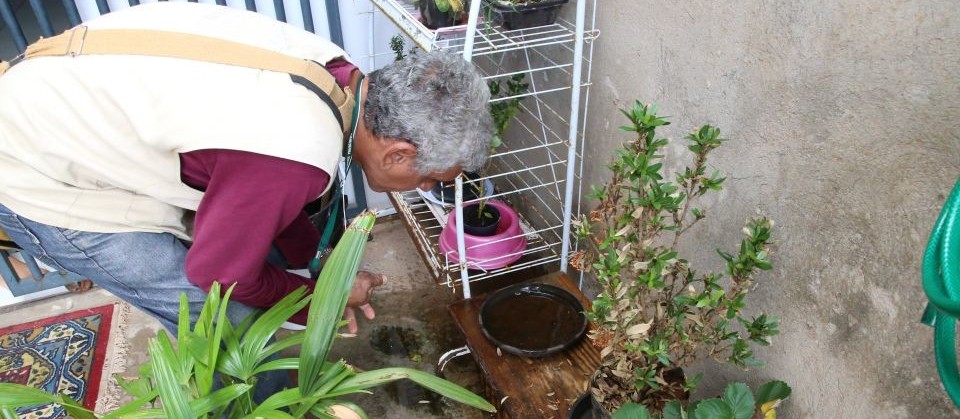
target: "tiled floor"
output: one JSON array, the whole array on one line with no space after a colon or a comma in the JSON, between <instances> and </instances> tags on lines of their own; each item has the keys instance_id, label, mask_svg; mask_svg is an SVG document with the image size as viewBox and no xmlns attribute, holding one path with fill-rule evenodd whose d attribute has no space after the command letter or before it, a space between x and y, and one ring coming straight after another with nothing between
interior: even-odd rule
<instances>
[{"instance_id":1,"label":"tiled floor","mask_svg":"<svg viewBox=\"0 0 960 419\"><path fill-rule=\"evenodd\" d=\"M436 285L424 267L402 223L397 220L380 219L365 253L364 269L385 274L387 282L374 294L373 302L378 317L372 321L361 320L360 331L356 337L337 341L331 354L363 370L392 366L413 367L432 372L440 356L447 351L463 345L464 341L453 325L445 306L456 298L450 289ZM404 384L374 388L374 394L353 398L373 418L482 418L481 412L444 400L439 400L413 386ZM0 327L27 322L79 309L113 303L116 299L100 288L81 294L70 294L0 309ZM129 347L123 375L135 375L138 366L147 360L147 343L160 327L159 322L133 308L127 316L120 334ZM445 369L445 377L476 392L482 392L478 372L469 355L452 361ZM384 349L404 338L409 353L385 353Z\"/></svg>"}]
</instances>

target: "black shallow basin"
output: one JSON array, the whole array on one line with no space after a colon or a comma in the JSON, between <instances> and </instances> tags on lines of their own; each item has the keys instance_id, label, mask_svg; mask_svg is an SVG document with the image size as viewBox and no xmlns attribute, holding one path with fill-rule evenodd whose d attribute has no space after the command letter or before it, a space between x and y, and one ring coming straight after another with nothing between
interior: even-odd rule
<instances>
[{"instance_id":1,"label":"black shallow basin","mask_svg":"<svg viewBox=\"0 0 960 419\"><path fill-rule=\"evenodd\" d=\"M530 357L541 357L563 351L579 341L586 332L587 324L582 305L576 297L559 287L541 283L526 283L513 285L497 291L488 297L481 307L479 321L482 332L503 351L519 356Z\"/></svg>"},{"instance_id":2,"label":"black shallow basin","mask_svg":"<svg viewBox=\"0 0 960 419\"><path fill-rule=\"evenodd\" d=\"M455 180L448 182L437 182L429 192L435 198L439 201L449 204L455 204ZM480 197L479 190L481 186L478 182L477 184L464 185L463 192L463 200L466 201L474 200ZM465 181L470 181L475 182L480 178L480 174L469 172L464 173Z\"/></svg>"}]
</instances>

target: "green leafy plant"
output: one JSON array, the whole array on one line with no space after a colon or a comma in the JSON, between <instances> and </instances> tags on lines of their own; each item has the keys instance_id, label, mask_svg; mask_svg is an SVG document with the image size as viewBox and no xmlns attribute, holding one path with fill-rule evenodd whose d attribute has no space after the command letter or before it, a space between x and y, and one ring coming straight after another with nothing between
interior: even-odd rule
<instances>
[{"instance_id":1,"label":"green leafy plant","mask_svg":"<svg viewBox=\"0 0 960 419\"><path fill-rule=\"evenodd\" d=\"M394 53L395 61L399 61L403 59L407 56L416 54L416 47L413 47L406 51L406 44L405 40L402 35L397 34L390 38L390 50Z\"/></svg>"},{"instance_id":2,"label":"green leafy plant","mask_svg":"<svg viewBox=\"0 0 960 419\"><path fill-rule=\"evenodd\" d=\"M486 204L487 200L482 197L478 202L476 208L479 220L489 219L493 219L494 217L493 213L486 208ZM481 196L484 196L485 192L483 190L484 186L480 186L477 187L481 188Z\"/></svg>"},{"instance_id":3,"label":"green leafy plant","mask_svg":"<svg viewBox=\"0 0 960 419\"><path fill-rule=\"evenodd\" d=\"M336 410L348 410L366 418L360 406L341 399L345 395L367 392L370 388L401 379L409 379L426 388L457 401L492 413L496 409L482 398L457 385L416 369L388 368L371 371L358 371L343 360L329 361L327 356L339 328L345 324L341 319L363 252L367 237L375 221L374 212L365 212L353 221L327 261L312 295L306 295L304 287L296 291L259 316L252 316L234 327L226 318L226 309L232 287L221 297L219 285L215 282L192 329L185 296L181 297L177 348L163 330L149 342L150 361L140 368L139 378L127 381L117 377L120 384L135 400L107 414L101 418L268 418L333 417ZM75 419L97 418L95 414L68 397L17 384L0 383L0 417L16 418L15 408L45 403L58 403ZM254 402L252 392L257 383L257 375L266 371L299 369L297 387L277 392L259 404ZM276 341L271 339L284 321L308 304L309 308L306 330ZM281 351L295 345L301 345L299 358L272 359ZM223 383L217 389L213 382L217 376Z\"/></svg>"},{"instance_id":4,"label":"green leafy plant","mask_svg":"<svg viewBox=\"0 0 960 419\"><path fill-rule=\"evenodd\" d=\"M742 383L732 383L727 386L722 397L696 401L685 408L679 400L667 402L661 414L651 413L645 406L635 403L626 403L612 415L612 419L777 419L776 407L790 396L792 390L787 384L781 381L771 381L761 386L756 394L752 393L749 387Z\"/></svg>"},{"instance_id":5,"label":"green leafy plant","mask_svg":"<svg viewBox=\"0 0 960 419\"><path fill-rule=\"evenodd\" d=\"M518 113L520 109L519 107L529 90L529 83L525 82L526 73L519 73L510 77L506 82L506 87L504 88L500 80L492 80L488 82L488 86L491 96L490 112L494 123L494 135L490 142L491 151L495 150L501 146L503 142L502 136L508 127L510 122Z\"/></svg>"},{"instance_id":6,"label":"green leafy plant","mask_svg":"<svg viewBox=\"0 0 960 419\"><path fill-rule=\"evenodd\" d=\"M405 42L402 36L398 34L391 37L390 42L390 47L393 52L395 56L395 61L399 61L406 57L404 52L405 46Z\"/></svg>"},{"instance_id":7,"label":"green leafy plant","mask_svg":"<svg viewBox=\"0 0 960 419\"><path fill-rule=\"evenodd\" d=\"M612 178L606 185L594 188L592 195L599 203L597 208L576 222L575 231L588 249L573 255L571 261L575 268L594 272L601 290L587 316L595 326L589 336L601 350L601 366L593 378L591 393L610 412L629 402L641 404L658 413L667 401L686 397L696 386L701 376L683 377L682 368L703 357L710 357L742 367L761 365L753 356L751 344L768 345L771 337L778 333L778 318L766 315L746 318L742 314L757 271L771 269L769 250L773 221L763 217L747 220L737 253L718 252L725 262L725 274L696 272L676 250L681 236L706 216L706 209L700 206L698 198L721 189L725 179L716 172L707 173L707 157L724 142L718 128L706 124L686 137L692 161L670 180L664 172L665 149L670 140L656 137L656 129L670 123L656 114L656 107L636 102L631 109L621 110L631 123L620 128L634 137L616 152L611 164Z\"/></svg>"}]
</instances>

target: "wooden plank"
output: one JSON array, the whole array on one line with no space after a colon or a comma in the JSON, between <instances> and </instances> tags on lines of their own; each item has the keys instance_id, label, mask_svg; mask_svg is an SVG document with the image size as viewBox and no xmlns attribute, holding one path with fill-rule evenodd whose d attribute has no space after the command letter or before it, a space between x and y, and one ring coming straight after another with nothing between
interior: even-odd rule
<instances>
[{"instance_id":1,"label":"wooden plank","mask_svg":"<svg viewBox=\"0 0 960 419\"><path fill-rule=\"evenodd\" d=\"M449 311L463 334L475 360L483 373L492 403L499 409L498 417L507 417L515 419L538 418L566 418L569 405L586 390L589 379L600 365L599 351L586 337L569 350L543 358L525 358L506 353L498 354L496 346L485 337L479 327L479 311L486 296L479 296L472 299L459 301L448 306ZM577 288L571 279L562 273L557 272L529 281L557 285L569 291L578 298L585 307L590 307L590 302Z\"/></svg>"}]
</instances>

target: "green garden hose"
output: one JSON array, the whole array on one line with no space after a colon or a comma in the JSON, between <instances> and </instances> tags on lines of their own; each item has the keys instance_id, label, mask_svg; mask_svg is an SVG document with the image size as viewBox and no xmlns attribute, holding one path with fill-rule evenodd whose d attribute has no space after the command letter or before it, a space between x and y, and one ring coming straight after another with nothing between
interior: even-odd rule
<instances>
[{"instance_id":1,"label":"green garden hose","mask_svg":"<svg viewBox=\"0 0 960 419\"><path fill-rule=\"evenodd\" d=\"M934 327L934 350L938 370L943 386L956 406L960 409L960 371L958 371L956 347L956 321L960 316L960 247L960 184L958 180L936 222L925 251L922 268L922 277L923 287L929 301L921 320L924 324Z\"/></svg>"}]
</instances>

